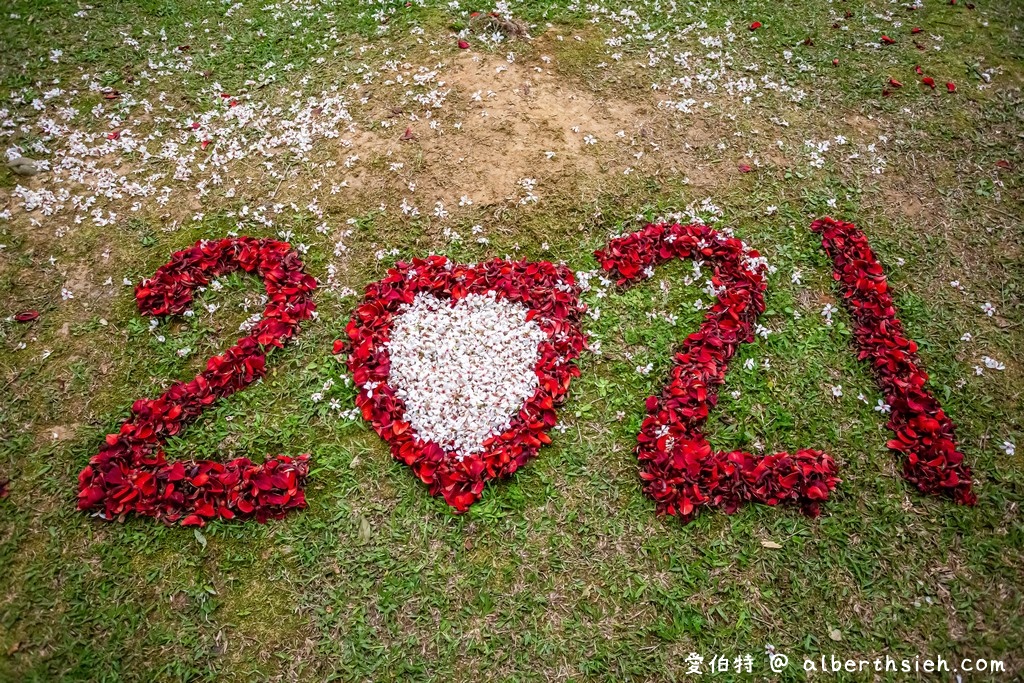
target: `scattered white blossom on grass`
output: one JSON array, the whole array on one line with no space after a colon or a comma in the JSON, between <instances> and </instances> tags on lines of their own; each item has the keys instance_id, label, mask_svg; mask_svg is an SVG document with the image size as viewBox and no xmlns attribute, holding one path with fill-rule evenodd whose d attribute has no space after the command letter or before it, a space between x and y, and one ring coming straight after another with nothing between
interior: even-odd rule
<instances>
[{"instance_id":1,"label":"scattered white blossom on grass","mask_svg":"<svg viewBox=\"0 0 1024 683\"><path fill-rule=\"evenodd\" d=\"M988 356L982 356L981 360L984 364L986 368L993 369L1000 371L1005 370L1005 364L1002 362Z\"/></svg>"}]
</instances>

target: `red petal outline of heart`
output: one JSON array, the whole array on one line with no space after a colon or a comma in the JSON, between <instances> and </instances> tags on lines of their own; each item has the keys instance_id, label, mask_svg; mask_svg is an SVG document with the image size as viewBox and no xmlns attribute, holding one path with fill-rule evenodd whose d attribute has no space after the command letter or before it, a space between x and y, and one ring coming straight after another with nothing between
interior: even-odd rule
<instances>
[{"instance_id":1,"label":"red petal outline of heart","mask_svg":"<svg viewBox=\"0 0 1024 683\"><path fill-rule=\"evenodd\" d=\"M551 442L547 433L556 423L556 409L566 397L571 379L580 375L574 362L586 344L579 321L586 308L579 300L579 289L570 269L547 262L512 262L498 259L472 266L454 264L442 255L398 263L385 278L368 286L364 300L355 310L346 328L348 343L335 343L335 353L348 352L348 366L360 391L355 400L363 416L389 445L394 458L410 467L421 481L429 485L430 495L440 495L457 511L464 512L481 497L486 481L508 477L537 454L542 445ZM440 298L460 299L471 293L491 292L529 308L530 314L549 338L539 345L539 358L535 368L540 384L534 395L527 400L507 431L488 440L483 451L458 459L435 443L420 441L404 419L405 406L388 383L390 362L385 343L389 339L393 320L403 306L412 303L417 293L430 293Z\"/></svg>"}]
</instances>

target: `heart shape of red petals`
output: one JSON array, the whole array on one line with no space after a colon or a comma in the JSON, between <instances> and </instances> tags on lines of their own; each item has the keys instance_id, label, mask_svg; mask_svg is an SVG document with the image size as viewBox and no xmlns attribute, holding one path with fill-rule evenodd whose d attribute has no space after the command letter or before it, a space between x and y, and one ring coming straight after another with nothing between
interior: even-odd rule
<instances>
[{"instance_id":1,"label":"heart shape of red petals","mask_svg":"<svg viewBox=\"0 0 1024 683\"><path fill-rule=\"evenodd\" d=\"M311 317L315 309L312 297L317 281L305 273L302 261L286 242L244 237L200 242L173 255L168 262L136 287L136 299L141 313L152 316L181 314L190 306L195 288L208 285L211 279L239 270L262 277L269 300L259 323L224 354L209 359L206 369L189 382L176 382L158 399L140 399L133 404L130 417L116 434L107 435L105 444L79 476L78 508L82 510L98 509L100 518L121 519L132 512L172 523L201 526L209 519L255 518L259 522L284 516L288 510L306 507L303 487L308 471L308 455L271 457L259 465L242 456L225 463L210 461L168 462L161 445L166 438L175 435L218 399L228 396L265 375L266 349L281 346L298 332L300 322Z\"/></svg>"},{"instance_id":2,"label":"heart shape of red petals","mask_svg":"<svg viewBox=\"0 0 1024 683\"><path fill-rule=\"evenodd\" d=\"M882 267L863 232L854 225L825 217L814 222L810 230L822 234L822 245L833 262L834 275L852 319L859 360L869 361L886 402L891 408L888 426L897 436L886 444L894 450L905 454L903 477L924 493L948 496L958 503L972 505L976 503L970 470L957 446L954 426L937 401L924 387L929 376L920 368L916 343L907 337L902 325L895 315L894 301Z\"/></svg>"},{"instance_id":3,"label":"heart shape of red petals","mask_svg":"<svg viewBox=\"0 0 1024 683\"><path fill-rule=\"evenodd\" d=\"M670 381L659 396L650 396L646 402L647 413L638 436L637 453L645 492L656 501L658 514L678 515L685 521L691 520L700 508L721 508L730 514L746 502L799 504L807 515L819 515L820 505L839 482L836 465L829 454L809 449L760 457L744 452L714 452L702 432L711 408L717 404L717 390L724 382L728 363L740 344L754 339L753 325L764 308L763 296L766 286L758 253L746 249L742 242L703 225L657 224L626 236L612 239L606 249L594 253L604 269L617 277L620 287L650 275L654 266L672 259L703 259L714 263L713 283L721 292L696 333L689 335L675 356Z\"/></svg>"},{"instance_id":4,"label":"heart shape of red petals","mask_svg":"<svg viewBox=\"0 0 1024 683\"><path fill-rule=\"evenodd\" d=\"M557 423L556 408L564 401L572 378L580 375L574 362L586 344L579 321L586 308L579 300L579 288L570 269L547 262L508 261L496 259L473 266L455 264L445 257L436 255L410 263L400 262L383 279L368 286L363 302L356 308L346 329L348 340L335 342L335 353L348 352L348 366L359 389L355 402L377 433L389 443L394 458L410 467L428 487L431 495L442 495L448 504L462 513L480 498L486 481L511 476L518 468L536 456L542 445L551 442L547 432ZM451 300L489 292L529 308L528 320L534 320L548 337L539 344L539 356L535 369L540 385L513 419L509 429L485 442L483 451L458 458L435 443L420 440L405 419L405 405L389 384L390 359L386 346L395 316L421 292ZM365 387L370 382L377 384L371 391Z\"/></svg>"}]
</instances>

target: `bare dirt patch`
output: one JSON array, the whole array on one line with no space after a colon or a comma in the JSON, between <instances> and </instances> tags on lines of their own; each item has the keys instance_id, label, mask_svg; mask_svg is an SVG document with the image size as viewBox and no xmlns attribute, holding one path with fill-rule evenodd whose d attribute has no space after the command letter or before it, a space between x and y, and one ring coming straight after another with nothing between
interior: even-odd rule
<instances>
[{"instance_id":1,"label":"bare dirt patch","mask_svg":"<svg viewBox=\"0 0 1024 683\"><path fill-rule=\"evenodd\" d=\"M688 151L707 142L712 136L703 122L681 127L649 101L634 102L597 95L558 73L553 58L537 53L511 62L494 54L462 52L440 68L436 83L447 93L444 107L434 116L413 115L404 105L379 94L378 112L388 125L357 133L350 138L351 145L335 151L338 162L357 153L361 162L349 175L339 162L337 179L356 192L403 194L422 211L439 202L449 209L466 198L479 207L531 201L523 180L534 180L539 187L553 187L568 178L585 179L589 187L599 187L614 177L671 166L673 172L703 176Z\"/></svg>"},{"instance_id":2,"label":"bare dirt patch","mask_svg":"<svg viewBox=\"0 0 1024 683\"><path fill-rule=\"evenodd\" d=\"M920 218L923 213L933 211L936 207L930 204L926 206L921 196L911 190L901 190L894 187L884 189L882 195L884 197L885 205L894 209L908 219L914 220Z\"/></svg>"},{"instance_id":3,"label":"bare dirt patch","mask_svg":"<svg viewBox=\"0 0 1024 683\"><path fill-rule=\"evenodd\" d=\"M877 133L879 129L879 124L877 120L873 118L855 114L845 117L844 122L854 130L863 136L871 136Z\"/></svg>"}]
</instances>

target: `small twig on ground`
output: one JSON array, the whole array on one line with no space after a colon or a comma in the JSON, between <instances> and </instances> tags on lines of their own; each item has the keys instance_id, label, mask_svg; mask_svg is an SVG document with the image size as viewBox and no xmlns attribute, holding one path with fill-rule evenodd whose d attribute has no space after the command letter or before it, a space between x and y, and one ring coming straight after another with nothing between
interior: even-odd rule
<instances>
[{"instance_id":1,"label":"small twig on ground","mask_svg":"<svg viewBox=\"0 0 1024 683\"><path fill-rule=\"evenodd\" d=\"M270 199L274 199L280 188L283 183L287 177L293 165L289 164L282 175L281 179L270 196Z\"/></svg>"}]
</instances>

